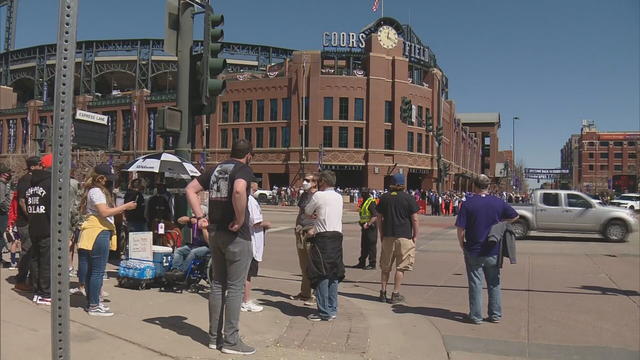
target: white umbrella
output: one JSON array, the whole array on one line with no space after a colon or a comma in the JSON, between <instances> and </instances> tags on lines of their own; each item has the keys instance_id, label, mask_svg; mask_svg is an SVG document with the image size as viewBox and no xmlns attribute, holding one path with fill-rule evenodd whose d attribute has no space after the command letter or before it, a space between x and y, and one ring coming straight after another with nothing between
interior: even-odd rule
<instances>
[{"instance_id":1,"label":"white umbrella","mask_svg":"<svg viewBox=\"0 0 640 360\"><path fill-rule=\"evenodd\" d=\"M189 161L169 153L156 153L140 157L125 165L122 169L123 171L134 172L141 172L164 173L174 177L186 177L199 176L200 173Z\"/></svg>"}]
</instances>

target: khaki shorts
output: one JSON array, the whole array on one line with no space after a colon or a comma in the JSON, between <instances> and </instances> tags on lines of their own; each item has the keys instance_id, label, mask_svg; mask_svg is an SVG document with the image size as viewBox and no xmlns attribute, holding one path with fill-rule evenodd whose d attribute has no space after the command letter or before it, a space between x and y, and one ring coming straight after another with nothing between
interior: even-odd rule
<instances>
[{"instance_id":1,"label":"khaki shorts","mask_svg":"<svg viewBox=\"0 0 640 360\"><path fill-rule=\"evenodd\" d=\"M382 240L382 249L379 263L382 271L385 272L391 272L394 261L396 265L396 270L403 271L412 271L415 259L415 245L411 239L391 237L384 237Z\"/></svg>"}]
</instances>

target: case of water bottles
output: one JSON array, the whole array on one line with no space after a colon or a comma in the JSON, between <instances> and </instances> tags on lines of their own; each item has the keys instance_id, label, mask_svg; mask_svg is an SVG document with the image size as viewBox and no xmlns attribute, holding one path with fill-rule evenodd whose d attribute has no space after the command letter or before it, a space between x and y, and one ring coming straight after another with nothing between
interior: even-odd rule
<instances>
[{"instance_id":1,"label":"case of water bottles","mask_svg":"<svg viewBox=\"0 0 640 360\"><path fill-rule=\"evenodd\" d=\"M130 260L121 260L118 272L118 276L122 278L138 279L143 280L151 279L155 278L156 274L156 268L154 265L153 261L129 259Z\"/></svg>"}]
</instances>

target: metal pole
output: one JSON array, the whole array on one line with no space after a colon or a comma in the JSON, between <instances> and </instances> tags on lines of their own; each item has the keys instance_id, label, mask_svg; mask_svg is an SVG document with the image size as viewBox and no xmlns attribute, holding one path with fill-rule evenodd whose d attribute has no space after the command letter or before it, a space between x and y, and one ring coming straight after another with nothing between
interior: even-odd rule
<instances>
[{"instance_id":1,"label":"metal pole","mask_svg":"<svg viewBox=\"0 0 640 360\"><path fill-rule=\"evenodd\" d=\"M176 154L190 161L191 159L191 139L190 135L191 131L192 121L189 105L189 87L190 61L192 49L193 37L193 16L194 8L192 4L183 0L180 4L180 10L177 57L178 57L178 69L177 74L178 78L177 87L177 106L182 112L181 129L176 148Z\"/></svg>"},{"instance_id":2,"label":"metal pole","mask_svg":"<svg viewBox=\"0 0 640 360\"><path fill-rule=\"evenodd\" d=\"M306 68L308 56L307 58L306 54L303 58L303 82L302 86L303 90L302 105L302 176L304 176L306 157L306 125L308 121L307 118L308 114L306 114L306 106L308 102L306 91Z\"/></svg>"},{"instance_id":3,"label":"metal pole","mask_svg":"<svg viewBox=\"0 0 640 360\"><path fill-rule=\"evenodd\" d=\"M515 188L516 165L515 148L515 120L519 120L519 117L515 116L512 119L512 155L513 159L512 184L512 188Z\"/></svg>"},{"instance_id":4,"label":"metal pole","mask_svg":"<svg viewBox=\"0 0 640 360\"><path fill-rule=\"evenodd\" d=\"M53 150L54 160L52 168L51 230L51 293L52 297L51 326L51 333L52 359L70 359L69 324L69 284L68 263L69 213L70 202L69 196L71 153L72 112L73 108L76 38L77 0L60 0L58 40L57 44L56 57L55 97L53 119Z\"/></svg>"}]
</instances>

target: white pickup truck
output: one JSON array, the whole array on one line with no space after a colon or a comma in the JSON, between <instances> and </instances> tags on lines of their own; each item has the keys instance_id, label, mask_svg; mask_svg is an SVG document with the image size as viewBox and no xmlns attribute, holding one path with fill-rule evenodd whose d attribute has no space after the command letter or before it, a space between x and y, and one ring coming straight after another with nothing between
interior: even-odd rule
<instances>
[{"instance_id":1,"label":"white pickup truck","mask_svg":"<svg viewBox=\"0 0 640 360\"><path fill-rule=\"evenodd\" d=\"M535 190L531 198L531 205L517 205L513 207L519 213L519 219L512 224L514 232L519 239L525 237L529 231L550 232L595 233L601 233L608 241L625 241L628 235L638 231L639 226L638 217L631 211L627 209L609 206L604 206L582 193L574 191L558 190Z\"/></svg>"}]
</instances>

